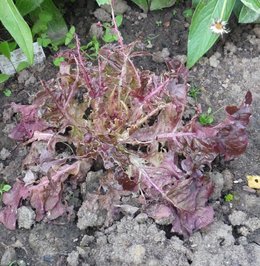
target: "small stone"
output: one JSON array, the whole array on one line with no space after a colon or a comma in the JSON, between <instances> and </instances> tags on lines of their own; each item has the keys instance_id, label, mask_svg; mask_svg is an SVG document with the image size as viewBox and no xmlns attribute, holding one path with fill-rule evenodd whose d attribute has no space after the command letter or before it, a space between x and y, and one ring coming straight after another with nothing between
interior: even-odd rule
<instances>
[{"instance_id":1,"label":"small stone","mask_svg":"<svg viewBox=\"0 0 260 266\"><path fill-rule=\"evenodd\" d=\"M244 187L243 185L243 190L249 193L255 194L256 192L256 190L245 185Z\"/></svg>"},{"instance_id":2,"label":"small stone","mask_svg":"<svg viewBox=\"0 0 260 266\"><path fill-rule=\"evenodd\" d=\"M94 236L84 235L80 243L80 246L86 247L87 246L95 240Z\"/></svg>"},{"instance_id":3,"label":"small stone","mask_svg":"<svg viewBox=\"0 0 260 266\"><path fill-rule=\"evenodd\" d=\"M34 223L35 221L35 216L36 216L34 211L30 208L25 206L23 206L19 208L17 213L18 217L17 216L18 222L18 227L21 228L30 229Z\"/></svg>"},{"instance_id":4,"label":"small stone","mask_svg":"<svg viewBox=\"0 0 260 266\"><path fill-rule=\"evenodd\" d=\"M0 171L1 173L4 168L4 164L2 163L0 163Z\"/></svg>"},{"instance_id":5,"label":"small stone","mask_svg":"<svg viewBox=\"0 0 260 266\"><path fill-rule=\"evenodd\" d=\"M163 48L162 51L160 51L153 53L152 58L154 62L159 63L164 63L167 58L169 58L170 54L169 50L167 49L169 48Z\"/></svg>"},{"instance_id":6,"label":"small stone","mask_svg":"<svg viewBox=\"0 0 260 266\"><path fill-rule=\"evenodd\" d=\"M260 25L258 24L256 24L253 30L257 38L260 38Z\"/></svg>"},{"instance_id":7,"label":"small stone","mask_svg":"<svg viewBox=\"0 0 260 266\"><path fill-rule=\"evenodd\" d=\"M36 79L34 76L35 75L31 75L25 82L25 87L26 87L32 84L36 83L37 80Z\"/></svg>"},{"instance_id":8,"label":"small stone","mask_svg":"<svg viewBox=\"0 0 260 266\"><path fill-rule=\"evenodd\" d=\"M209 59L209 63L211 67L217 68L220 62L215 55L212 55Z\"/></svg>"},{"instance_id":9,"label":"small stone","mask_svg":"<svg viewBox=\"0 0 260 266\"><path fill-rule=\"evenodd\" d=\"M247 216L247 214L241 211L236 211L237 210L233 211L228 217L230 222L233 226L243 225L246 220Z\"/></svg>"},{"instance_id":10,"label":"small stone","mask_svg":"<svg viewBox=\"0 0 260 266\"><path fill-rule=\"evenodd\" d=\"M140 13L138 16L138 20L146 19L147 18L147 14L145 13Z\"/></svg>"},{"instance_id":11,"label":"small stone","mask_svg":"<svg viewBox=\"0 0 260 266\"><path fill-rule=\"evenodd\" d=\"M93 13L96 18L100 21L105 22L110 22L111 20L111 16L108 12L101 8L97 8L99 9L96 9L94 13Z\"/></svg>"},{"instance_id":12,"label":"small stone","mask_svg":"<svg viewBox=\"0 0 260 266\"><path fill-rule=\"evenodd\" d=\"M82 248L78 246L76 248L78 253L79 253L80 256L84 258L87 257L88 254L85 249Z\"/></svg>"},{"instance_id":13,"label":"small stone","mask_svg":"<svg viewBox=\"0 0 260 266\"><path fill-rule=\"evenodd\" d=\"M99 186L99 181L103 174L104 174L102 170L97 171L89 171L86 177L85 182L80 185L81 193L83 197L84 199L87 193L92 193L92 192L97 190Z\"/></svg>"},{"instance_id":14,"label":"small stone","mask_svg":"<svg viewBox=\"0 0 260 266\"><path fill-rule=\"evenodd\" d=\"M187 56L185 55L179 55L175 56L176 59L180 61L183 65L187 62Z\"/></svg>"},{"instance_id":15,"label":"small stone","mask_svg":"<svg viewBox=\"0 0 260 266\"><path fill-rule=\"evenodd\" d=\"M229 52L231 53L229 54L233 54L237 51L237 47L231 42L226 42L225 47L226 51Z\"/></svg>"},{"instance_id":16,"label":"small stone","mask_svg":"<svg viewBox=\"0 0 260 266\"><path fill-rule=\"evenodd\" d=\"M234 184L238 184L243 182L243 179L239 178L239 179L233 181Z\"/></svg>"},{"instance_id":17,"label":"small stone","mask_svg":"<svg viewBox=\"0 0 260 266\"><path fill-rule=\"evenodd\" d=\"M224 185L224 179L222 174L218 172L213 172L209 174L210 178L214 185L214 190L211 196L212 199L215 200L221 197L221 195Z\"/></svg>"},{"instance_id":18,"label":"small stone","mask_svg":"<svg viewBox=\"0 0 260 266\"><path fill-rule=\"evenodd\" d=\"M30 72L26 70L21 71L18 75L18 83L21 84L25 82L29 79L30 75Z\"/></svg>"},{"instance_id":19,"label":"small stone","mask_svg":"<svg viewBox=\"0 0 260 266\"><path fill-rule=\"evenodd\" d=\"M37 175L35 174L29 169L30 170L27 170L23 179L23 180L25 184L30 184L34 182L37 178Z\"/></svg>"},{"instance_id":20,"label":"small stone","mask_svg":"<svg viewBox=\"0 0 260 266\"><path fill-rule=\"evenodd\" d=\"M25 261L23 260L17 260L17 265L20 266L26 266L27 265Z\"/></svg>"},{"instance_id":21,"label":"small stone","mask_svg":"<svg viewBox=\"0 0 260 266\"><path fill-rule=\"evenodd\" d=\"M67 261L69 266L78 266L79 264L79 255L78 251L73 251L70 253L69 254L67 258Z\"/></svg>"},{"instance_id":22,"label":"small stone","mask_svg":"<svg viewBox=\"0 0 260 266\"><path fill-rule=\"evenodd\" d=\"M1 263L0 265L3 266L7 266L11 264L12 262L16 260L16 254L15 249L11 247L7 247L3 255L2 254Z\"/></svg>"},{"instance_id":23,"label":"small stone","mask_svg":"<svg viewBox=\"0 0 260 266\"><path fill-rule=\"evenodd\" d=\"M123 214L130 216L134 217L133 216L139 211L139 208L137 207L126 204L122 204L124 205L116 205L115 207L121 208L119 209L121 210Z\"/></svg>"},{"instance_id":24,"label":"small stone","mask_svg":"<svg viewBox=\"0 0 260 266\"><path fill-rule=\"evenodd\" d=\"M135 217L135 219L137 222L137 223L141 224L146 222L148 219L149 218L147 214L145 213L141 213Z\"/></svg>"},{"instance_id":25,"label":"small stone","mask_svg":"<svg viewBox=\"0 0 260 266\"><path fill-rule=\"evenodd\" d=\"M101 26L96 23L95 23L91 25L89 32L90 37L96 37L97 39L101 39L104 33L102 26Z\"/></svg>"},{"instance_id":26,"label":"small stone","mask_svg":"<svg viewBox=\"0 0 260 266\"><path fill-rule=\"evenodd\" d=\"M249 228L251 232L255 231L259 229L260 229L260 219L256 217L252 217L248 219L247 219L244 224Z\"/></svg>"},{"instance_id":27,"label":"small stone","mask_svg":"<svg viewBox=\"0 0 260 266\"><path fill-rule=\"evenodd\" d=\"M0 153L0 159L2 160L6 160L9 156L10 158L11 153L5 148L3 148Z\"/></svg>"},{"instance_id":28,"label":"small stone","mask_svg":"<svg viewBox=\"0 0 260 266\"><path fill-rule=\"evenodd\" d=\"M129 254L132 258L133 262L136 264L141 264L143 261L145 254L146 250L145 249L142 245L138 244L134 244L136 245L132 245L129 249Z\"/></svg>"},{"instance_id":29,"label":"small stone","mask_svg":"<svg viewBox=\"0 0 260 266\"><path fill-rule=\"evenodd\" d=\"M234 175L228 170L224 170L222 173L224 179L223 192L228 192L226 191L232 190L233 186Z\"/></svg>"},{"instance_id":30,"label":"small stone","mask_svg":"<svg viewBox=\"0 0 260 266\"><path fill-rule=\"evenodd\" d=\"M77 226L80 230L84 230L89 227L101 227L105 222L107 216L107 212L105 209L101 209L96 201L94 204L88 202L88 198L82 205L79 210L77 215L78 217L78 221Z\"/></svg>"},{"instance_id":31,"label":"small stone","mask_svg":"<svg viewBox=\"0 0 260 266\"><path fill-rule=\"evenodd\" d=\"M244 236L242 236L237 239L237 240L240 245L247 245L248 243L247 238Z\"/></svg>"},{"instance_id":32,"label":"small stone","mask_svg":"<svg viewBox=\"0 0 260 266\"><path fill-rule=\"evenodd\" d=\"M113 6L114 11L115 15L123 14L128 10L131 8L127 5L126 1L122 0L115 0ZM107 4L103 5L100 7L102 8L111 14L111 6Z\"/></svg>"},{"instance_id":33,"label":"small stone","mask_svg":"<svg viewBox=\"0 0 260 266\"><path fill-rule=\"evenodd\" d=\"M250 234L248 233L250 233L248 228L245 226L240 227L238 230L238 234L239 232L242 236L246 236Z\"/></svg>"}]
</instances>

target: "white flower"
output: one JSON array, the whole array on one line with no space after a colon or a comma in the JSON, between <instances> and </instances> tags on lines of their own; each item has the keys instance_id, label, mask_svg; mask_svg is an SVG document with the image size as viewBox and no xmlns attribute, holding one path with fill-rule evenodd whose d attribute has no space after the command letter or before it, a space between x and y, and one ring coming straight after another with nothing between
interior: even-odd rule
<instances>
[{"instance_id":1,"label":"white flower","mask_svg":"<svg viewBox=\"0 0 260 266\"><path fill-rule=\"evenodd\" d=\"M225 21L220 20L222 19L217 19L219 20L214 21L212 25L211 24L210 28L214 33L222 35L225 33L229 33L230 31L227 27L226 29L227 22Z\"/></svg>"}]
</instances>

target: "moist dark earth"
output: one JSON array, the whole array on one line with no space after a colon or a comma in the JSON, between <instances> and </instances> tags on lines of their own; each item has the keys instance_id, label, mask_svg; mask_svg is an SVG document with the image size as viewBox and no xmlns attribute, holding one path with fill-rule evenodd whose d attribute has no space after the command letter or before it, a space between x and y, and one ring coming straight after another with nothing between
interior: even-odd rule
<instances>
[{"instance_id":1,"label":"moist dark earth","mask_svg":"<svg viewBox=\"0 0 260 266\"><path fill-rule=\"evenodd\" d=\"M65 217L49 223L35 223L29 219L33 211L27 207L21 210L20 229L10 231L0 224L0 265L101 265L172 265L217 266L224 265L239 266L260 266L260 209L259 190L248 188L246 176L260 174L260 59L260 27L256 25L237 25L233 17L230 25L231 33L221 39L206 56L201 59L190 71L188 83L202 89L198 101L206 111L209 106L215 111L224 106L238 104L242 101L247 91L251 91L253 95L252 117L248 131L249 143L246 153L231 162L216 163L209 174L215 185L215 190L211 198L211 203L214 207L215 213L214 223L186 239L182 237L171 234L168 227L157 226L145 213L135 213L132 209L125 213L121 220L115 222L111 227L103 228L94 227L82 230L76 215L69 220ZM176 57L185 62L187 37L190 20L184 18L182 14L187 6L181 5L147 14L133 6L129 6L124 14L123 24L120 29L126 43L139 40L144 48L153 56L138 59L136 63L140 68L152 70L159 73L167 68L163 62L166 57ZM8 88L12 91L11 97L5 97L1 90L0 105L0 180L12 184L17 178L22 176L21 164L28 148L9 139L7 135L14 122L4 123L9 102L29 103L40 86L40 80L48 80L55 77L57 70L52 64L53 52L46 50L47 58L43 65L39 65L23 71L1 86L1 89ZM76 25L76 30L82 42L87 42L90 38L88 33L91 25L99 20L93 14L97 7L89 0L87 5L81 0L79 5L71 7L66 15L67 23ZM76 207L81 205L80 187L70 199ZM232 202L226 202L223 197L230 192L235 196ZM87 176L98 177L101 172L90 172ZM219 111L216 116L217 120L223 117L224 111Z\"/></svg>"}]
</instances>

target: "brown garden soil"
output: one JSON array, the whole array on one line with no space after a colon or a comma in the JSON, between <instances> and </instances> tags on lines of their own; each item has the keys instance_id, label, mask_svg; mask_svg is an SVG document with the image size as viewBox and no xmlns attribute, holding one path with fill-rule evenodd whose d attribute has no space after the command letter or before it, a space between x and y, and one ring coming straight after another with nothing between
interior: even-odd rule
<instances>
[{"instance_id":1,"label":"brown garden soil","mask_svg":"<svg viewBox=\"0 0 260 266\"><path fill-rule=\"evenodd\" d=\"M151 219L141 214L136 216L126 215L108 228L92 228L81 231L77 226L77 218L76 214L69 220L64 218L49 222L36 223L29 229L20 229L10 231L0 224L0 265L31 265L96 265L100 266L111 265L178 265L213 266L228 265L255 266L260 265L260 208L259 191L247 187L246 175L260 175L260 54L260 27L252 25L240 25L230 22L231 33L223 37L212 50L191 69L189 75L189 83L202 89L198 100L204 111L210 106L214 112L223 106L239 104L249 89L253 95L253 114L248 131L249 137L249 144L246 152L237 159L230 162L217 162L209 174L215 181L215 191L211 200L215 213L214 223L201 231L186 239L169 233L169 228L156 225ZM139 40L151 55L167 47L171 58L176 57L185 61L189 19L185 19L182 14L187 6L181 5L144 15L140 10L133 6L124 14L123 24L120 29L125 43ZM52 64L53 56L52 52L46 50L47 58L44 65L35 66L16 75L0 88L10 88L12 95L6 98L0 90L0 128L1 132L0 145L0 180L11 184L22 175L21 163L29 149L7 137L8 133L13 126L15 119L10 123L4 122L4 117L8 111L8 103L29 103L39 89L41 80L49 80L55 77L57 70ZM72 6L72 12L67 15L68 23L74 24L82 42L86 42L90 38L87 34L91 24L97 21L92 12L96 7L83 5L82 7ZM159 63L155 57L149 56L136 60L140 68L154 70L157 74L166 69L165 63ZM79 188L69 200L78 210L82 202ZM235 196L233 202L224 202L224 195L231 193ZM222 184L227 178L231 184L228 190ZM217 120L223 117L224 111L219 111L216 116ZM65 197L72 195L72 191L67 191ZM191 105L194 99L190 99Z\"/></svg>"}]
</instances>

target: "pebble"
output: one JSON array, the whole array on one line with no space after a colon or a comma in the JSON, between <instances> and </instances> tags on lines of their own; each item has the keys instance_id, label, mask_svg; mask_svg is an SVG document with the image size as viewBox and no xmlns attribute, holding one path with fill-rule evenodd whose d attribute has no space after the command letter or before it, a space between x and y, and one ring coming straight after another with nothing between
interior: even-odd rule
<instances>
[{"instance_id":1,"label":"pebble","mask_svg":"<svg viewBox=\"0 0 260 266\"><path fill-rule=\"evenodd\" d=\"M174 57L181 62L183 64L185 64L187 61L187 56L185 55L178 55Z\"/></svg>"},{"instance_id":2,"label":"pebble","mask_svg":"<svg viewBox=\"0 0 260 266\"><path fill-rule=\"evenodd\" d=\"M0 153L0 158L1 160L5 160L9 157L10 157L11 154L10 151L9 151L5 148L3 148Z\"/></svg>"},{"instance_id":3,"label":"pebble","mask_svg":"<svg viewBox=\"0 0 260 266\"><path fill-rule=\"evenodd\" d=\"M154 62L159 63L164 63L167 58L169 58L170 54L169 50L167 49L169 48L163 48L162 51L160 51L153 53L152 58Z\"/></svg>"},{"instance_id":4,"label":"pebble","mask_svg":"<svg viewBox=\"0 0 260 266\"><path fill-rule=\"evenodd\" d=\"M247 245L248 243L247 238L244 236L242 236L237 239L237 240L240 245Z\"/></svg>"},{"instance_id":5,"label":"pebble","mask_svg":"<svg viewBox=\"0 0 260 266\"><path fill-rule=\"evenodd\" d=\"M34 76L35 75L31 75L25 82L25 85L26 87L32 84L36 83L37 80L36 79Z\"/></svg>"},{"instance_id":6,"label":"pebble","mask_svg":"<svg viewBox=\"0 0 260 266\"><path fill-rule=\"evenodd\" d=\"M243 182L244 181L240 178L241 179L235 180L233 182L234 184L238 184Z\"/></svg>"},{"instance_id":7,"label":"pebble","mask_svg":"<svg viewBox=\"0 0 260 266\"><path fill-rule=\"evenodd\" d=\"M240 227L238 230L238 234L239 232L242 236L246 236L250 234L248 233L250 233L248 228L245 226Z\"/></svg>"},{"instance_id":8,"label":"pebble","mask_svg":"<svg viewBox=\"0 0 260 266\"><path fill-rule=\"evenodd\" d=\"M145 13L140 13L138 17L139 20L146 19L147 18L147 14Z\"/></svg>"},{"instance_id":9,"label":"pebble","mask_svg":"<svg viewBox=\"0 0 260 266\"><path fill-rule=\"evenodd\" d=\"M34 211L30 208L25 206L23 206L19 208L17 214L18 223L18 227L21 228L30 229L34 223L35 221L35 216L36 216Z\"/></svg>"},{"instance_id":10,"label":"pebble","mask_svg":"<svg viewBox=\"0 0 260 266\"><path fill-rule=\"evenodd\" d=\"M101 39L104 33L103 28L100 26L96 24L98 23L95 23L91 25L89 32L90 37L96 37L97 39Z\"/></svg>"},{"instance_id":11,"label":"pebble","mask_svg":"<svg viewBox=\"0 0 260 266\"><path fill-rule=\"evenodd\" d=\"M246 221L247 215L247 214L241 211L236 211L236 210L232 212L228 217L230 222L233 226L237 226L242 224Z\"/></svg>"},{"instance_id":12,"label":"pebble","mask_svg":"<svg viewBox=\"0 0 260 266\"><path fill-rule=\"evenodd\" d=\"M15 249L11 247L7 247L3 255L2 256L0 264L2 266L6 266L11 265L9 264L16 260L16 254Z\"/></svg>"},{"instance_id":13,"label":"pebble","mask_svg":"<svg viewBox=\"0 0 260 266\"><path fill-rule=\"evenodd\" d=\"M233 186L233 184L234 174L230 172L230 171L226 169L226 171L225 169L222 173L224 179L224 183L223 192L228 192L226 191L232 190Z\"/></svg>"},{"instance_id":14,"label":"pebble","mask_svg":"<svg viewBox=\"0 0 260 266\"><path fill-rule=\"evenodd\" d=\"M144 249L146 248L139 244L136 244L132 245L129 249L129 255L132 257L134 264L141 264L145 255L146 250Z\"/></svg>"},{"instance_id":15,"label":"pebble","mask_svg":"<svg viewBox=\"0 0 260 266\"><path fill-rule=\"evenodd\" d=\"M217 200L218 199L222 196L221 195L224 185L224 178L222 174L223 173L215 172L211 172L209 175L212 182L213 182L214 186L214 190L211 196L211 199Z\"/></svg>"},{"instance_id":16,"label":"pebble","mask_svg":"<svg viewBox=\"0 0 260 266\"><path fill-rule=\"evenodd\" d=\"M212 55L209 59L209 63L211 67L217 68L220 62L215 55Z\"/></svg>"},{"instance_id":17,"label":"pebble","mask_svg":"<svg viewBox=\"0 0 260 266\"><path fill-rule=\"evenodd\" d=\"M256 24L253 30L257 38L260 38L260 25L258 24Z\"/></svg>"},{"instance_id":18,"label":"pebble","mask_svg":"<svg viewBox=\"0 0 260 266\"><path fill-rule=\"evenodd\" d=\"M225 46L225 50L228 52L230 52L230 54L234 54L237 50L237 47L231 42L226 42Z\"/></svg>"},{"instance_id":19,"label":"pebble","mask_svg":"<svg viewBox=\"0 0 260 266\"><path fill-rule=\"evenodd\" d=\"M124 205L116 205L114 206L120 208L120 210L121 210L123 214L130 216L134 217L133 216L139 211L139 208L137 207L126 204L122 204Z\"/></svg>"},{"instance_id":20,"label":"pebble","mask_svg":"<svg viewBox=\"0 0 260 266\"><path fill-rule=\"evenodd\" d=\"M78 251L72 251L72 252L68 254L67 261L69 266L78 266L79 264L79 255Z\"/></svg>"},{"instance_id":21,"label":"pebble","mask_svg":"<svg viewBox=\"0 0 260 266\"><path fill-rule=\"evenodd\" d=\"M122 0L115 0L113 6L114 11L115 15L123 14L128 10L131 8L127 5L126 1ZM101 8L102 8L106 11L110 13L111 13L111 9L110 5L106 4L104 5L102 5Z\"/></svg>"},{"instance_id":22,"label":"pebble","mask_svg":"<svg viewBox=\"0 0 260 266\"><path fill-rule=\"evenodd\" d=\"M251 232L255 231L260 229L260 219L256 217L252 217L248 219L247 219L244 224L249 228Z\"/></svg>"},{"instance_id":23,"label":"pebble","mask_svg":"<svg viewBox=\"0 0 260 266\"><path fill-rule=\"evenodd\" d=\"M111 16L108 12L101 8L97 8L99 9L96 9L94 13L93 13L96 18L100 21L105 22L110 22L111 20Z\"/></svg>"},{"instance_id":24,"label":"pebble","mask_svg":"<svg viewBox=\"0 0 260 266\"><path fill-rule=\"evenodd\" d=\"M17 262L16 262L18 266L26 266L27 265L25 261L23 260L17 260Z\"/></svg>"},{"instance_id":25,"label":"pebble","mask_svg":"<svg viewBox=\"0 0 260 266\"><path fill-rule=\"evenodd\" d=\"M18 75L18 83L21 84L25 82L29 79L30 75L30 72L26 70L21 71Z\"/></svg>"},{"instance_id":26,"label":"pebble","mask_svg":"<svg viewBox=\"0 0 260 266\"><path fill-rule=\"evenodd\" d=\"M244 187L243 185L243 190L249 193L254 193L252 194L256 193L256 190L245 185Z\"/></svg>"},{"instance_id":27,"label":"pebble","mask_svg":"<svg viewBox=\"0 0 260 266\"><path fill-rule=\"evenodd\" d=\"M141 213L135 217L135 220L140 224L145 223L148 219L149 218L147 214L145 213Z\"/></svg>"},{"instance_id":28,"label":"pebble","mask_svg":"<svg viewBox=\"0 0 260 266\"><path fill-rule=\"evenodd\" d=\"M94 236L86 235L84 235L80 243L80 246L87 246L95 240Z\"/></svg>"}]
</instances>

